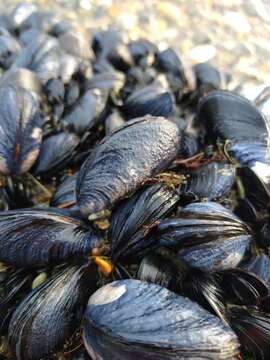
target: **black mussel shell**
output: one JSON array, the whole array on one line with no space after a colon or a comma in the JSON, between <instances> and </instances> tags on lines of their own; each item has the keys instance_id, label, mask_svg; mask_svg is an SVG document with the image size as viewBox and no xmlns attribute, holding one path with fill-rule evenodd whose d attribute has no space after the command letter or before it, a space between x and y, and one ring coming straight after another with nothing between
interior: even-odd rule
<instances>
[{"instance_id":1,"label":"black mussel shell","mask_svg":"<svg viewBox=\"0 0 270 360\"><path fill-rule=\"evenodd\" d=\"M64 85L62 81L59 79L50 79L45 85L45 91L47 95L48 100L50 104L55 104L62 103L64 99L65 91Z\"/></svg>"},{"instance_id":2,"label":"black mussel shell","mask_svg":"<svg viewBox=\"0 0 270 360\"><path fill-rule=\"evenodd\" d=\"M179 129L173 122L161 117L153 117L148 116L128 122L123 126L103 139L90 155L81 168L77 180L77 200L81 213L85 216L102 210L113 205L119 200L135 190L145 181L160 172L173 160L177 153L179 144Z\"/></svg>"},{"instance_id":3,"label":"black mussel shell","mask_svg":"<svg viewBox=\"0 0 270 360\"><path fill-rule=\"evenodd\" d=\"M78 135L83 135L86 130L91 130L95 126L96 126L99 120L99 117L103 110L104 110L105 104L103 97L98 89L92 89L94 90L89 90L79 98L79 99L73 106L69 113L63 118L60 120Z\"/></svg>"},{"instance_id":4,"label":"black mussel shell","mask_svg":"<svg viewBox=\"0 0 270 360\"><path fill-rule=\"evenodd\" d=\"M190 194L199 199L216 200L223 198L228 195L231 189L234 184L236 177L236 173L235 166L225 162L214 162L203 166L193 171L190 171L186 176L186 181L182 184L180 189L181 193L186 194Z\"/></svg>"},{"instance_id":5,"label":"black mussel shell","mask_svg":"<svg viewBox=\"0 0 270 360\"><path fill-rule=\"evenodd\" d=\"M60 60L62 55L59 46L57 39L42 34L42 35L37 38L33 39L27 46L22 49L15 59L12 65L12 69L17 68L26 68L36 73L36 74L43 83L45 83L50 79L58 77L60 70L61 64Z\"/></svg>"},{"instance_id":6,"label":"black mussel shell","mask_svg":"<svg viewBox=\"0 0 270 360\"><path fill-rule=\"evenodd\" d=\"M23 296L24 292L31 289L31 283L33 279L34 274L24 269L14 269L9 272L6 279L1 284L0 310L0 334L6 333L11 316L16 306Z\"/></svg>"},{"instance_id":7,"label":"black mussel shell","mask_svg":"<svg viewBox=\"0 0 270 360\"><path fill-rule=\"evenodd\" d=\"M123 87L125 78L123 74L121 72L115 71L110 71L106 72L103 72L99 74L95 74L92 78L85 83L85 90L98 89L102 91L104 93L108 93L112 92L114 93L118 93L121 88Z\"/></svg>"},{"instance_id":8,"label":"black mussel shell","mask_svg":"<svg viewBox=\"0 0 270 360\"><path fill-rule=\"evenodd\" d=\"M270 223L269 219L261 223L256 235L256 240L259 245L263 248L269 251L270 243Z\"/></svg>"},{"instance_id":9,"label":"black mussel shell","mask_svg":"<svg viewBox=\"0 0 270 360\"><path fill-rule=\"evenodd\" d=\"M67 85L66 89L65 90L65 103L67 107L74 105L79 98L80 94L80 87L78 82L72 79L71 80Z\"/></svg>"},{"instance_id":10,"label":"black mussel shell","mask_svg":"<svg viewBox=\"0 0 270 360\"><path fill-rule=\"evenodd\" d=\"M269 256L265 254L260 254L262 255L255 255L250 258L248 262L244 265L243 266L244 269L254 274L264 281L269 287L270 289L270 260Z\"/></svg>"},{"instance_id":11,"label":"black mussel shell","mask_svg":"<svg viewBox=\"0 0 270 360\"><path fill-rule=\"evenodd\" d=\"M128 45L129 51L132 57L135 64L140 66L151 65L152 65L155 56L158 52L158 50L157 46L153 43L146 39L139 39L137 40L131 41Z\"/></svg>"},{"instance_id":12,"label":"black mussel shell","mask_svg":"<svg viewBox=\"0 0 270 360\"><path fill-rule=\"evenodd\" d=\"M236 307L232 309L231 325L233 329L237 335L241 344L244 359L248 359L250 357L255 360L264 360L269 359L270 355L269 340L270 342L270 316L264 312L260 311L254 307L240 308Z\"/></svg>"},{"instance_id":13,"label":"black mussel shell","mask_svg":"<svg viewBox=\"0 0 270 360\"><path fill-rule=\"evenodd\" d=\"M1 126L0 147L0 172L4 174L21 174L27 172L31 167L35 161L39 153L42 137L42 131L41 127L43 121L40 113L39 104L29 91L17 86L2 86L0 89L0 122Z\"/></svg>"},{"instance_id":14,"label":"black mussel shell","mask_svg":"<svg viewBox=\"0 0 270 360\"><path fill-rule=\"evenodd\" d=\"M125 121L118 111L115 111L107 117L105 121L105 129L106 135L108 135L123 125L124 125Z\"/></svg>"},{"instance_id":15,"label":"black mussel shell","mask_svg":"<svg viewBox=\"0 0 270 360\"><path fill-rule=\"evenodd\" d=\"M270 205L270 190L262 180L253 170L248 167L241 167L239 170L239 174L241 178L241 181L243 185L245 193L245 198L259 211L267 211Z\"/></svg>"},{"instance_id":16,"label":"black mussel shell","mask_svg":"<svg viewBox=\"0 0 270 360\"><path fill-rule=\"evenodd\" d=\"M75 29L75 28L68 31L63 33L63 34L59 36L59 44L64 51L82 59L89 60L93 57L92 49L91 48L89 44L90 42L89 36L86 31L84 31L81 29Z\"/></svg>"},{"instance_id":17,"label":"black mussel shell","mask_svg":"<svg viewBox=\"0 0 270 360\"><path fill-rule=\"evenodd\" d=\"M200 148L200 145L197 137L191 134L190 134L183 132L182 140L181 141L181 145L179 149L178 156L178 157L183 158L188 158L192 157L198 153ZM182 120L181 118L179 122Z\"/></svg>"},{"instance_id":18,"label":"black mussel shell","mask_svg":"<svg viewBox=\"0 0 270 360\"><path fill-rule=\"evenodd\" d=\"M50 176L64 167L71 162L74 152L80 141L77 135L67 132L63 132L58 134L50 136L43 141L40 151L40 153L34 168L34 173L37 175L45 176Z\"/></svg>"},{"instance_id":19,"label":"black mussel shell","mask_svg":"<svg viewBox=\"0 0 270 360\"><path fill-rule=\"evenodd\" d=\"M153 232L153 238L162 246L172 248L178 250L179 257L193 267L198 268L206 272L222 270L236 267L243 257L250 244L252 236L249 228L236 216L229 210L217 203L211 202L189 204L179 211L176 218L161 220Z\"/></svg>"},{"instance_id":20,"label":"black mussel shell","mask_svg":"<svg viewBox=\"0 0 270 360\"><path fill-rule=\"evenodd\" d=\"M237 142L244 141L256 141L260 139L263 141L267 136L267 130L265 121L261 113L253 104L243 97L235 93L221 90L216 90L203 97L199 104L198 113L198 120L204 123L208 131L209 138L218 138L224 141L228 140Z\"/></svg>"},{"instance_id":21,"label":"black mussel shell","mask_svg":"<svg viewBox=\"0 0 270 360\"><path fill-rule=\"evenodd\" d=\"M112 256L114 260L121 258L124 260L128 257L144 251L150 250L152 241L147 234L148 229L158 220L167 215L174 209L179 197L175 190L172 189L160 184L155 184L141 190L129 198L123 201L113 213L110 223L110 226L108 236L112 245Z\"/></svg>"},{"instance_id":22,"label":"black mussel shell","mask_svg":"<svg viewBox=\"0 0 270 360\"><path fill-rule=\"evenodd\" d=\"M79 326L86 305L90 295L96 290L97 274L97 269L94 263L89 265L75 266L61 270L28 294L16 309L10 322L8 336L10 347L17 360L33 360L40 359L52 353L61 349L65 343Z\"/></svg>"},{"instance_id":23,"label":"black mussel shell","mask_svg":"<svg viewBox=\"0 0 270 360\"><path fill-rule=\"evenodd\" d=\"M199 63L201 64L196 64L193 68L195 74L196 82L196 87L199 88L204 87L208 87L212 89L219 89L221 85L221 77L219 71L212 65L208 63Z\"/></svg>"},{"instance_id":24,"label":"black mussel shell","mask_svg":"<svg viewBox=\"0 0 270 360\"><path fill-rule=\"evenodd\" d=\"M140 265L137 276L140 280L154 283L162 286L181 295L186 296L195 301L208 310L212 311L225 321L227 321L225 305L221 288L218 281L220 277L215 274L208 274L196 269L191 268L185 263L177 258L171 253L164 253L164 251L157 251L145 256Z\"/></svg>"},{"instance_id":25,"label":"black mussel shell","mask_svg":"<svg viewBox=\"0 0 270 360\"><path fill-rule=\"evenodd\" d=\"M67 178L59 185L54 194L51 202L51 206L61 208L70 207L76 204L76 192L75 194L76 183L78 172Z\"/></svg>"},{"instance_id":26,"label":"black mussel shell","mask_svg":"<svg viewBox=\"0 0 270 360\"><path fill-rule=\"evenodd\" d=\"M173 111L173 100L172 95L168 92L164 92L160 93L160 89L155 85L149 85L141 89L136 90L128 97L124 103L123 107L123 111L129 120L130 119L146 115L158 116L162 116L167 117L171 115Z\"/></svg>"},{"instance_id":27,"label":"black mussel shell","mask_svg":"<svg viewBox=\"0 0 270 360\"><path fill-rule=\"evenodd\" d=\"M264 280L255 274L247 270L236 268L220 272L221 286L223 290L225 298L234 304L243 305L257 305L262 301L260 300L269 294L269 290L268 286Z\"/></svg>"},{"instance_id":28,"label":"black mussel shell","mask_svg":"<svg viewBox=\"0 0 270 360\"><path fill-rule=\"evenodd\" d=\"M25 209L13 211L0 212L0 219L1 228L0 241L0 261L6 262L17 266L28 267L38 267L47 266L53 263L59 263L69 259L74 259L89 255L92 249L98 246L101 241L100 235L96 235L92 229L77 218L73 216L67 211L61 211L56 208L50 208L48 209Z\"/></svg>"},{"instance_id":29,"label":"black mussel shell","mask_svg":"<svg viewBox=\"0 0 270 360\"><path fill-rule=\"evenodd\" d=\"M222 323L220 319L212 315L195 303L184 297L177 295L158 285L135 280L125 280L115 282L105 286L93 294L89 300L85 314L84 337L84 343L90 355L94 358L113 359L118 360L153 359L161 360L168 359L196 359L200 358L211 359L236 359L238 354L238 340L230 328Z\"/></svg>"}]
</instances>

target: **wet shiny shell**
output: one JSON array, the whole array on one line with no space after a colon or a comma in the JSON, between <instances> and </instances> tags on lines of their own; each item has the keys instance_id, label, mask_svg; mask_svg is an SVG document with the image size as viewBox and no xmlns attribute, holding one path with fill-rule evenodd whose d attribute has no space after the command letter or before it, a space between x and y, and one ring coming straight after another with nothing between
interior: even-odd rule
<instances>
[{"instance_id":1,"label":"wet shiny shell","mask_svg":"<svg viewBox=\"0 0 270 360\"><path fill-rule=\"evenodd\" d=\"M190 265L205 271L213 271L222 270L235 267L240 262L249 246L252 236L248 227L230 211L218 203L209 202L191 204L179 211L176 218L162 220L156 228L156 233L153 233L153 237L159 242L160 246L170 247L178 250L178 255Z\"/></svg>"},{"instance_id":2,"label":"wet shiny shell","mask_svg":"<svg viewBox=\"0 0 270 360\"><path fill-rule=\"evenodd\" d=\"M160 117L148 117L139 118L129 122L104 139L94 150L90 155L81 168L79 174L77 181L77 200L81 213L86 216L92 213L98 212L107 207L110 207L123 197L134 191L145 181L164 169L174 158L177 155L179 131L176 125L170 121Z\"/></svg>"},{"instance_id":3,"label":"wet shiny shell","mask_svg":"<svg viewBox=\"0 0 270 360\"><path fill-rule=\"evenodd\" d=\"M75 205L76 201L76 195L75 191L76 185L77 173L76 173L67 178L59 185L54 194L51 203L52 206L59 207L69 207Z\"/></svg>"},{"instance_id":4,"label":"wet shiny shell","mask_svg":"<svg viewBox=\"0 0 270 360\"><path fill-rule=\"evenodd\" d=\"M18 360L33 360L40 359L56 351L60 350L79 325L86 305L89 297L96 290L96 278L97 270L95 265L92 264L79 267L75 266L66 268L55 275L30 292L18 306L12 317L9 328L8 337L11 350Z\"/></svg>"},{"instance_id":5,"label":"wet shiny shell","mask_svg":"<svg viewBox=\"0 0 270 360\"><path fill-rule=\"evenodd\" d=\"M43 141L40 151L40 153L34 168L34 173L37 175L49 176L58 171L65 166L72 160L72 156L75 150L79 143L79 138L74 134L66 132L63 132L58 134L50 136Z\"/></svg>"},{"instance_id":6,"label":"wet shiny shell","mask_svg":"<svg viewBox=\"0 0 270 360\"><path fill-rule=\"evenodd\" d=\"M112 255L114 259L119 258L125 259L129 256L135 255L139 252L146 251L151 249L151 240L147 235L147 228L150 228L153 223L168 214L175 206L179 198L178 194L174 190L160 184L156 184L141 190L130 198L123 201L112 215L108 236L112 246Z\"/></svg>"},{"instance_id":7,"label":"wet shiny shell","mask_svg":"<svg viewBox=\"0 0 270 360\"><path fill-rule=\"evenodd\" d=\"M0 141L0 172L4 174L21 174L27 172L31 167L35 161L39 153L42 137L42 132L41 128L42 124L42 119L40 114L39 105L29 91L17 86L2 86L0 89L0 124L1 128Z\"/></svg>"},{"instance_id":8,"label":"wet shiny shell","mask_svg":"<svg viewBox=\"0 0 270 360\"><path fill-rule=\"evenodd\" d=\"M225 162L213 162L188 173L186 177L186 181L181 187L181 193L190 193L199 198L200 199L216 200L225 197L229 193L235 181L236 177L236 172L234 166Z\"/></svg>"},{"instance_id":9,"label":"wet shiny shell","mask_svg":"<svg viewBox=\"0 0 270 360\"><path fill-rule=\"evenodd\" d=\"M61 211L55 208L47 209L27 209L12 211L0 212L0 219L1 228L0 241L0 261L6 262L17 266L30 267L38 267L47 266L52 263L61 263L68 259L81 257L90 253L93 248L98 245L99 238L90 227L86 226L83 222L74 217L68 212Z\"/></svg>"},{"instance_id":10,"label":"wet shiny shell","mask_svg":"<svg viewBox=\"0 0 270 360\"><path fill-rule=\"evenodd\" d=\"M235 359L238 353L238 340L230 328L222 323L219 319L188 299L175 294L160 286L135 280L125 280L112 283L98 290L89 300L85 315L84 342L89 354L94 358L125 360L145 359L155 359L159 360L170 359L196 359L200 358L213 359Z\"/></svg>"}]
</instances>

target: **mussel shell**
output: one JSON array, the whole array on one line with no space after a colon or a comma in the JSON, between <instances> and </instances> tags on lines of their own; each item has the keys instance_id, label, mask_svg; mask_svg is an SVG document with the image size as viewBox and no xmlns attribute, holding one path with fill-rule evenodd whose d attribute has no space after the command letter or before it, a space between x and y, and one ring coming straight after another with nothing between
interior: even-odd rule
<instances>
[{"instance_id":1,"label":"mussel shell","mask_svg":"<svg viewBox=\"0 0 270 360\"><path fill-rule=\"evenodd\" d=\"M243 267L243 268L259 277L261 279L270 287L270 260L269 256L265 254L260 254L262 255L256 255L252 256L249 260Z\"/></svg>"},{"instance_id":2,"label":"mussel shell","mask_svg":"<svg viewBox=\"0 0 270 360\"><path fill-rule=\"evenodd\" d=\"M195 267L208 272L236 267L243 257L250 244L252 236L249 228L229 210L217 203L211 202L205 202L201 203L196 203L188 205L179 211L176 218L161 220L152 235L155 240L159 242L159 246L169 247L178 250L178 255L191 266Z\"/></svg>"},{"instance_id":3,"label":"mussel shell","mask_svg":"<svg viewBox=\"0 0 270 360\"><path fill-rule=\"evenodd\" d=\"M78 102L74 104L73 108L71 110L61 121L69 127L73 131L79 135L83 135L87 129L89 131L98 124L100 114L104 110L105 104L103 97L98 89L92 89L94 90L89 90L79 98Z\"/></svg>"},{"instance_id":4,"label":"mussel shell","mask_svg":"<svg viewBox=\"0 0 270 360\"><path fill-rule=\"evenodd\" d=\"M44 33L49 32L52 27L56 21L56 20L52 15L52 14L46 11L42 11L38 10L30 13L21 24L19 28L20 32L26 31L28 29L32 28L37 29Z\"/></svg>"},{"instance_id":5,"label":"mussel shell","mask_svg":"<svg viewBox=\"0 0 270 360\"><path fill-rule=\"evenodd\" d=\"M38 9L37 8L34 4L26 3L21 3L17 5L16 6L13 10L10 16L15 27L20 27L23 22L34 12Z\"/></svg>"},{"instance_id":6,"label":"mussel shell","mask_svg":"<svg viewBox=\"0 0 270 360\"><path fill-rule=\"evenodd\" d=\"M221 277L221 286L224 292L224 297L232 303L242 305L258 305L263 298L269 294L269 289L267 285L264 280L257 276L253 273L243 269L235 268L220 273Z\"/></svg>"},{"instance_id":7,"label":"mussel shell","mask_svg":"<svg viewBox=\"0 0 270 360\"><path fill-rule=\"evenodd\" d=\"M152 65L152 64L154 60L154 56L158 53L158 49L156 45L148 40L146 39L137 39L139 40L131 41L128 45L129 51L136 65Z\"/></svg>"},{"instance_id":8,"label":"mussel shell","mask_svg":"<svg viewBox=\"0 0 270 360\"><path fill-rule=\"evenodd\" d=\"M59 44L63 50L73 55L82 59L89 60L93 57L93 53L92 50L89 45L90 41L89 37L86 31L82 31L81 29L72 29L62 34L59 38Z\"/></svg>"},{"instance_id":9,"label":"mussel shell","mask_svg":"<svg viewBox=\"0 0 270 360\"><path fill-rule=\"evenodd\" d=\"M230 328L198 305L190 300L177 295L158 285L134 280L125 280L115 282L105 286L93 294L89 300L85 315L84 336L84 343L90 355L97 358L122 360L127 359L134 360L138 358L143 359L194 359L202 358L213 359L235 359L238 353L238 340Z\"/></svg>"},{"instance_id":10,"label":"mussel shell","mask_svg":"<svg viewBox=\"0 0 270 360\"><path fill-rule=\"evenodd\" d=\"M264 312L260 311L254 307L241 308L235 307L232 311L231 325L233 329L237 335L241 344L243 357L246 359L251 357L256 360L265 360L269 358L270 354L269 344L270 338L270 316Z\"/></svg>"},{"instance_id":11,"label":"mussel shell","mask_svg":"<svg viewBox=\"0 0 270 360\"><path fill-rule=\"evenodd\" d=\"M105 121L105 129L106 135L108 135L123 125L124 125L125 121L122 117L119 112L115 111L107 117Z\"/></svg>"},{"instance_id":12,"label":"mussel shell","mask_svg":"<svg viewBox=\"0 0 270 360\"><path fill-rule=\"evenodd\" d=\"M35 161L39 153L41 143L42 135L41 127L43 122L40 113L39 104L29 91L17 86L11 86L7 85L0 88L0 122L1 126L0 149L0 172L4 174L21 174L27 172L31 167Z\"/></svg>"},{"instance_id":13,"label":"mussel shell","mask_svg":"<svg viewBox=\"0 0 270 360\"><path fill-rule=\"evenodd\" d=\"M139 252L146 251L151 249L151 239L150 243L146 234L148 228L158 220L167 215L173 210L179 198L177 192L163 185L155 184L139 191L131 197L123 201L113 213L110 223L108 237L112 245L112 256L115 260L119 258L126 259L130 256L135 255Z\"/></svg>"},{"instance_id":14,"label":"mussel shell","mask_svg":"<svg viewBox=\"0 0 270 360\"><path fill-rule=\"evenodd\" d=\"M0 219L1 228L0 241L0 261L6 262L17 266L28 267L38 267L47 266L53 263L60 263L70 259L79 258L91 253L91 250L99 244L101 240L90 227L77 218L73 216L67 211L61 211L55 208L49 208L47 209L25 209L13 211L0 212Z\"/></svg>"},{"instance_id":15,"label":"mussel shell","mask_svg":"<svg viewBox=\"0 0 270 360\"><path fill-rule=\"evenodd\" d=\"M79 326L83 313L89 297L96 290L97 274L97 269L94 263L89 265L75 266L63 269L29 293L14 312L10 323L8 337L11 350L18 360L31 360L40 359L62 348L64 344Z\"/></svg>"},{"instance_id":16,"label":"mussel shell","mask_svg":"<svg viewBox=\"0 0 270 360\"><path fill-rule=\"evenodd\" d=\"M76 181L78 173L76 173L67 178L59 185L54 194L51 202L51 206L56 207L64 208L65 207L69 207L75 205L76 201L76 195L75 191L76 185Z\"/></svg>"},{"instance_id":17,"label":"mussel shell","mask_svg":"<svg viewBox=\"0 0 270 360\"><path fill-rule=\"evenodd\" d=\"M212 65L208 63L199 63L201 64L196 64L193 68L195 74L196 80L196 87L199 88L203 86L209 86L213 89L219 89L221 85L221 77L219 71Z\"/></svg>"},{"instance_id":18,"label":"mussel shell","mask_svg":"<svg viewBox=\"0 0 270 360\"><path fill-rule=\"evenodd\" d=\"M4 69L8 69L11 66L12 62L16 55L20 50L20 45L16 40L16 39L9 35L4 35L0 36L0 66L4 68Z\"/></svg>"},{"instance_id":19,"label":"mussel shell","mask_svg":"<svg viewBox=\"0 0 270 360\"><path fill-rule=\"evenodd\" d=\"M236 177L236 171L234 166L225 162L214 162L203 166L193 171L191 171L187 174L185 183L182 184L181 189L181 193L186 194L190 193L196 197L200 199L207 199L208 201L215 200L225 197L230 191L235 181Z\"/></svg>"},{"instance_id":20,"label":"mussel shell","mask_svg":"<svg viewBox=\"0 0 270 360\"><path fill-rule=\"evenodd\" d=\"M50 79L45 85L45 91L47 95L48 100L50 103L51 104L57 104L63 102L65 93L65 90L63 82L59 79Z\"/></svg>"},{"instance_id":21,"label":"mussel shell","mask_svg":"<svg viewBox=\"0 0 270 360\"><path fill-rule=\"evenodd\" d=\"M125 80L124 76L121 72L115 71L110 71L106 72L103 72L99 74L96 74L90 79L85 83L85 91L93 89L98 89L102 91L103 92L108 93L112 92L117 94L124 84L124 80Z\"/></svg>"},{"instance_id":22,"label":"mussel shell","mask_svg":"<svg viewBox=\"0 0 270 360\"><path fill-rule=\"evenodd\" d=\"M197 116L199 121L204 123L208 131L208 137L213 139L218 138L224 141L229 140L237 142L242 141L253 141L264 140L267 136L267 130L265 121L261 113L253 104L243 97L235 93L221 90L211 91L207 96L202 98L199 104L198 112Z\"/></svg>"},{"instance_id":23,"label":"mussel shell","mask_svg":"<svg viewBox=\"0 0 270 360\"><path fill-rule=\"evenodd\" d=\"M146 115L148 114L154 116L162 116L167 117L172 114L173 108L173 99L171 93L167 92L160 93L160 90L154 85L149 85L141 89L135 91L128 97L124 103L123 107L123 111L129 120L130 119Z\"/></svg>"},{"instance_id":24,"label":"mussel shell","mask_svg":"<svg viewBox=\"0 0 270 360\"><path fill-rule=\"evenodd\" d=\"M178 156L181 158L188 158L192 157L199 152L200 146L198 139L196 136L183 132L182 140L181 141L181 145L179 149ZM182 119L178 119L178 123L183 124L185 127L185 123ZM180 124L179 126L182 128L182 127Z\"/></svg>"},{"instance_id":25,"label":"mussel shell","mask_svg":"<svg viewBox=\"0 0 270 360\"><path fill-rule=\"evenodd\" d=\"M63 168L72 160L72 156L74 152L80 141L77 135L67 132L63 132L58 134L50 136L43 141L40 151L40 153L34 168L34 172L36 175L49 176Z\"/></svg>"},{"instance_id":26,"label":"mussel shell","mask_svg":"<svg viewBox=\"0 0 270 360\"><path fill-rule=\"evenodd\" d=\"M178 55L174 49L170 48L169 48L157 54L156 61L157 67L162 71L166 73L171 73L179 77L183 82L183 84L186 83L186 79L182 63Z\"/></svg>"},{"instance_id":27,"label":"mussel shell","mask_svg":"<svg viewBox=\"0 0 270 360\"><path fill-rule=\"evenodd\" d=\"M179 129L174 123L161 117L155 117L145 116L128 122L110 135L104 138L87 159L81 168L77 180L77 201L82 215L86 216L92 213L98 212L113 205L119 200L135 190L145 181L164 169L173 159L177 155L179 140Z\"/></svg>"}]
</instances>

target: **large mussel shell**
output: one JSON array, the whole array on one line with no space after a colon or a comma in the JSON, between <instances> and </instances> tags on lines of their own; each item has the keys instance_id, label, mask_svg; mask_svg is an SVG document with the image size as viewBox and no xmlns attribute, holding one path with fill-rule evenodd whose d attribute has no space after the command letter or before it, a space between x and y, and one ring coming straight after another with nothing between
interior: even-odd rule
<instances>
[{"instance_id":1,"label":"large mussel shell","mask_svg":"<svg viewBox=\"0 0 270 360\"><path fill-rule=\"evenodd\" d=\"M22 301L14 312L10 323L8 337L11 350L18 360L33 360L40 359L62 348L64 344L79 326L88 298L96 290L97 274L97 269L95 264L87 264L63 269L29 293L26 298Z\"/></svg>"},{"instance_id":2,"label":"large mussel shell","mask_svg":"<svg viewBox=\"0 0 270 360\"><path fill-rule=\"evenodd\" d=\"M177 153L179 141L179 131L177 126L172 122L161 117L153 117L148 116L128 122L123 126L111 134L104 138L87 159L81 168L77 180L77 199L81 213L85 216L102 210L107 207L111 207L114 203L135 190L145 181L159 172L167 166L173 159Z\"/></svg>"},{"instance_id":3,"label":"large mussel shell","mask_svg":"<svg viewBox=\"0 0 270 360\"><path fill-rule=\"evenodd\" d=\"M209 138L219 138L223 141L229 140L238 142L243 141L265 140L267 136L267 130L265 121L261 113L253 104L243 97L235 93L227 91L217 90L211 92L200 101L198 111L198 119L203 122L208 130L208 134Z\"/></svg>"},{"instance_id":4,"label":"large mussel shell","mask_svg":"<svg viewBox=\"0 0 270 360\"><path fill-rule=\"evenodd\" d=\"M59 208L69 207L75 205L76 201L76 196L75 192L77 176L77 172L67 178L59 185L54 194L52 199L51 204L54 207L61 207Z\"/></svg>"},{"instance_id":5,"label":"large mussel shell","mask_svg":"<svg viewBox=\"0 0 270 360\"><path fill-rule=\"evenodd\" d=\"M163 360L168 359L196 359L200 358L215 359L236 359L238 354L238 340L230 328L222 323L220 319L212 315L195 303L186 298L177 295L158 285L134 280L125 280L115 282L105 286L93 294L89 300L85 315L84 342L89 353L93 358L114 359L120 360L151 359Z\"/></svg>"},{"instance_id":6,"label":"large mussel shell","mask_svg":"<svg viewBox=\"0 0 270 360\"><path fill-rule=\"evenodd\" d=\"M114 259L122 258L123 260L142 251L146 251L150 249L151 240L146 234L149 227L157 221L172 211L176 204L179 198L178 194L174 190L159 184L155 184L139 191L130 198L123 201L113 213L110 224L108 236L112 245L112 255Z\"/></svg>"},{"instance_id":7,"label":"large mussel shell","mask_svg":"<svg viewBox=\"0 0 270 360\"><path fill-rule=\"evenodd\" d=\"M29 91L17 86L2 86L0 89L0 122L1 126L0 147L0 172L4 174L19 174L27 172L31 167L35 161L39 153L42 136L42 132L41 128L42 124L42 120L38 103Z\"/></svg>"},{"instance_id":8,"label":"large mussel shell","mask_svg":"<svg viewBox=\"0 0 270 360\"><path fill-rule=\"evenodd\" d=\"M191 266L195 267L208 272L222 270L235 267L240 262L249 246L251 239L250 229L236 216L229 210L217 203L211 202L204 202L202 203L196 203L188 205L179 211L176 218L167 219L160 221L152 235L161 246L172 248L178 250L178 255Z\"/></svg>"},{"instance_id":9,"label":"large mussel shell","mask_svg":"<svg viewBox=\"0 0 270 360\"><path fill-rule=\"evenodd\" d=\"M86 130L90 130L98 124L100 114L104 110L105 104L103 97L98 89L92 89L94 90L89 90L84 94L81 97L71 110L61 121L65 124L78 135L83 135Z\"/></svg>"},{"instance_id":10,"label":"large mussel shell","mask_svg":"<svg viewBox=\"0 0 270 360\"><path fill-rule=\"evenodd\" d=\"M269 359L270 353L269 343L270 339L270 316L265 313L260 311L254 307L240 308L236 307L232 310L231 325L238 337L242 347L243 357L244 359L248 359L250 357L255 360L264 360Z\"/></svg>"},{"instance_id":11,"label":"large mussel shell","mask_svg":"<svg viewBox=\"0 0 270 360\"><path fill-rule=\"evenodd\" d=\"M101 239L93 231L90 227L86 225L80 220L74 217L67 211L61 211L55 208L47 209L26 209L2 212L0 214L1 233L0 236L0 261L24 267L38 267L47 266L53 263L63 262L68 259L76 258L90 254L92 249L98 246Z\"/></svg>"},{"instance_id":12,"label":"large mussel shell","mask_svg":"<svg viewBox=\"0 0 270 360\"><path fill-rule=\"evenodd\" d=\"M49 176L63 168L72 160L72 156L74 152L80 141L77 135L67 132L63 132L58 134L50 136L43 141L41 148L40 153L34 168L34 174L44 176Z\"/></svg>"},{"instance_id":13,"label":"large mussel shell","mask_svg":"<svg viewBox=\"0 0 270 360\"><path fill-rule=\"evenodd\" d=\"M220 199L225 197L230 191L235 181L236 175L235 167L232 165L225 162L213 162L188 173L186 177L186 181L182 184L181 189L181 193L186 194L192 194L196 198L203 199L207 199L208 201Z\"/></svg>"},{"instance_id":14,"label":"large mussel shell","mask_svg":"<svg viewBox=\"0 0 270 360\"><path fill-rule=\"evenodd\" d=\"M161 92L157 85L149 85L141 89L136 90L128 97L124 103L123 107L123 111L129 120L130 119L146 115L158 116L162 116L167 117L172 114L173 108L173 100L172 95L168 92Z\"/></svg>"}]
</instances>

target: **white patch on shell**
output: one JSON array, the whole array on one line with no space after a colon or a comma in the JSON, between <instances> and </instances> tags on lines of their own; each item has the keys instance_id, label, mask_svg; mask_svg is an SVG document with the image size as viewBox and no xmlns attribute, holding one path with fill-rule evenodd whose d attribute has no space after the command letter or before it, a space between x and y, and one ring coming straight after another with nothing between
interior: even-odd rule
<instances>
[{"instance_id":1,"label":"white patch on shell","mask_svg":"<svg viewBox=\"0 0 270 360\"><path fill-rule=\"evenodd\" d=\"M42 132L43 131L39 128L37 127L33 129L31 134L31 138L39 141L41 140Z\"/></svg>"},{"instance_id":2,"label":"white patch on shell","mask_svg":"<svg viewBox=\"0 0 270 360\"><path fill-rule=\"evenodd\" d=\"M108 304L120 298L126 291L126 285L113 286L110 284L107 285L101 288L92 295L89 301L89 305L103 305Z\"/></svg>"}]
</instances>

